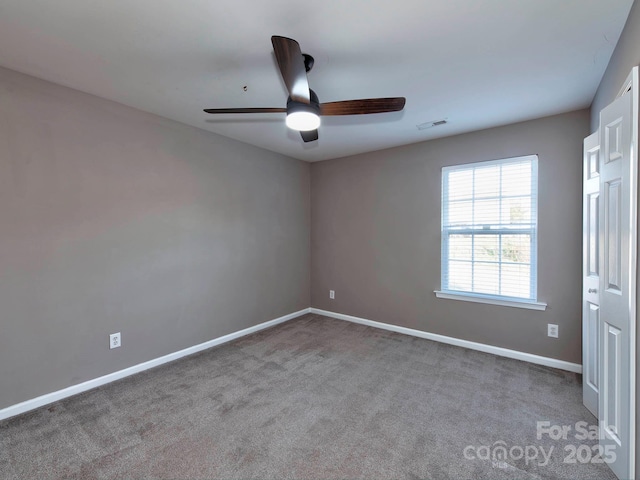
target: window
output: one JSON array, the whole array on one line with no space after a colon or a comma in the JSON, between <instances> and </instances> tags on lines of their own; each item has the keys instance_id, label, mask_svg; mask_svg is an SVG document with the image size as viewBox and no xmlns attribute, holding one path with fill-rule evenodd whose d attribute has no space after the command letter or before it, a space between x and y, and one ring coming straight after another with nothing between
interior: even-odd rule
<instances>
[{"instance_id":1,"label":"window","mask_svg":"<svg viewBox=\"0 0 640 480\"><path fill-rule=\"evenodd\" d=\"M510 303L529 303L545 306L537 303L537 155L519 157L442 168L442 250L441 291L436 293L445 298L472 297L478 301L516 306Z\"/></svg>"}]
</instances>

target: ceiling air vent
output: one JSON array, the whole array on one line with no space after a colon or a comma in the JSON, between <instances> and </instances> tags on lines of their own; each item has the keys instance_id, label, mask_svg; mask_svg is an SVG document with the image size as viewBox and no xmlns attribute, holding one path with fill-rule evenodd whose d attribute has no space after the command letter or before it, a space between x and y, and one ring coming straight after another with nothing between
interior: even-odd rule
<instances>
[{"instance_id":1,"label":"ceiling air vent","mask_svg":"<svg viewBox=\"0 0 640 480\"><path fill-rule=\"evenodd\" d=\"M426 122L415 126L420 130L423 130L438 126L443 125L448 123L446 119L441 120Z\"/></svg>"}]
</instances>

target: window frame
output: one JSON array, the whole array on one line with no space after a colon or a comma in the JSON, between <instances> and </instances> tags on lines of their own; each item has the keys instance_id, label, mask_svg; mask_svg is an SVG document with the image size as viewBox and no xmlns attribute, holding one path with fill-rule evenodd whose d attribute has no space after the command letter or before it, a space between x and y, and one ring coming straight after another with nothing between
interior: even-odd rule
<instances>
[{"instance_id":1,"label":"window frame","mask_svg":"<svg viewBox=\"0 0 640 480\"><path fill-rule=\"evenodd\" d=\"M534 154L521 156L442 167L441 184L442 191L441 200L441 289L435 291L437 297L442 298L540 310L544 310L547 304L537 301L538 258L538 156ZM516 227L508 228L504 225L488 224L482 225L477 223L461 228L451 228L449 225L445 226L450 204L448 197L449 173L456 171L473 170L494 165L504 165L521 162L525 160L531 161L531 189L530 193L531 211L531 223L520 228ZM447 284L449 269L449 238L453 235L472 235L473 240L476 235L485 234L495 236L524 234L529 236L531 244L529 266L529 298L449 289ZM473 269L477 263L486 263L475 260L472 246L472 257L470 261ZM498 201L502 203L503 198L512 198L499 192ZM479 199L472 195L472 201L474 206ZM502 257L498 263L500 265L510 262L503 262Z\"/></svg>"}]
</instances>

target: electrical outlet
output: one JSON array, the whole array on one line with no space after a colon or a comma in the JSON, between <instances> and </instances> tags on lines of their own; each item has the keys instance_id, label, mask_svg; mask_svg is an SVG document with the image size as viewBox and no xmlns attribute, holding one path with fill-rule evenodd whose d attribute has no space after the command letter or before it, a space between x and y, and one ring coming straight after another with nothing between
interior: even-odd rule
<instances>
[{"instance_id":1,"label":"electrical outlet","mask_svg":"<svg viewBox=\"0 0 640 480\"><path fill-rule=\"evenodd\" d=\"M554 338L558 338L558 325L556 324L548 324L548 336Z\"/></svg>"},{"instance_id":2,"label":"electrical outlet","mask_svg":"<svg viewBox=\"0 0 640 480\"><path fill-rule=\"evenodd\" d=\"M119 331L118 333L110 334L110 349L112 349L117 348L121 346L121 334Z\"/></svg>"},{"instance_id":3,"label":"electrical outlet","mask_svg":"<svg viewBox=\"0 0 640 480\"><path fill-rule=\"evenodd\" d=\"M330 290L329 293L329 298L331 299L335 299L335 292L334 290Z\"/></svg>"}]
</instances>

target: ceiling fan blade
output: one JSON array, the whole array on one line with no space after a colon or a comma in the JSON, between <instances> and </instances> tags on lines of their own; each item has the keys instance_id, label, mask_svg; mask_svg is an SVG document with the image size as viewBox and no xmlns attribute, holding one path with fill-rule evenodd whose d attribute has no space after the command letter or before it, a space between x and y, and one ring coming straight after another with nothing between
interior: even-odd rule
<instances>
[{"instance_id":1,"label":"ceiling fan blade","mask_svg":"<svg viewBox=\"0 0 640 480\"><path fill-rule=\"evenodd\" d=\"M228 108L208 109L204 109L204 112L211 114L231 114L264 113L284 113L287 111L286 108L281 108L276 107L272 108Z\"/></svg>"},{"instance_id":2,"label":"ceiling fan blade","mask_svg":"<svg viewBox=\"0 0 640 480\"><path fill-rule=\"evenodd\" d=\"M271 39L278 65L283 79L292 100L308 104L310 103L310 95L304 60L300 47L297 41L286 37L278 36L272 36Z\"/></svg>"},{"instance_id":3,"label":"ceiling fan blade","mask_svg":"<svg viewBox=\"0 0 640 480\"><path fill-rule=\"evenodd\" d=\"M305 131L300 131L301 136L303 140L305 143L310 142L317 140L318 140L318 130L316 129L317 130Z\"/></svg>"},{"instance_id":4,"label":"ceiling fan blade","mask_svg":"<svg viewBox=\"0 0 640 480\"><path fill-rule=\"evenodd\" d=\"M328 116L345 115L351 115L370 114L391 112L400 111L404 108L406 100L405 97L394 97L390 98L380 98L352 100L341 101L324 103L320 104L320 115Z\"/></svg>"}]
</instances>

